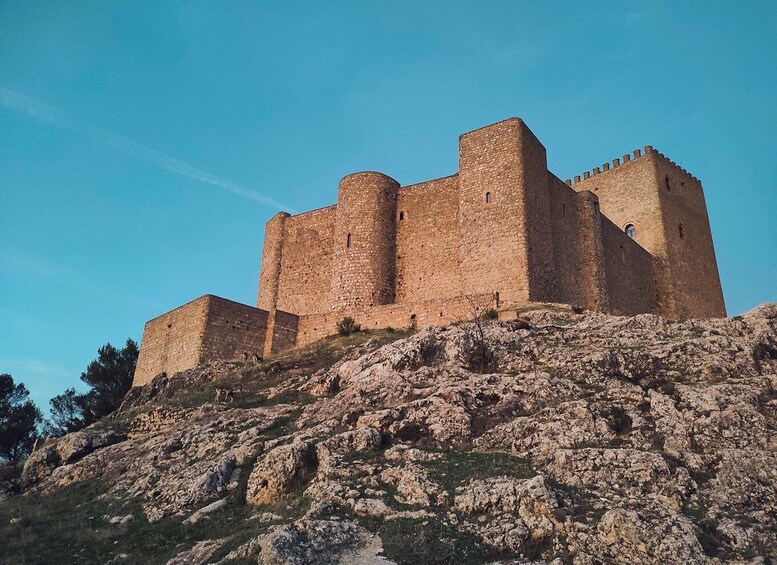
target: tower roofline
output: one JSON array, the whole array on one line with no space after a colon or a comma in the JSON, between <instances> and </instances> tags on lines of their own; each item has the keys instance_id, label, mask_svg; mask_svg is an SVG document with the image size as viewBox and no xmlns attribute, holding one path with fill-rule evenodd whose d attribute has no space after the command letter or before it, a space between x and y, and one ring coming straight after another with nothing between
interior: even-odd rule
<instances>
[{"instance_id":1,"label":"tower roofline","mask_svg":"<svg viewBox=\"0 0 777 565\"><path fill-rule=\"evenodd\" d=\"M563 181L570 186L574 186L591 178L608 172L627 165L632 162L645 157L652 156L659 157L676 168L699 184L702 181L662 153L656 150L651 145L647 145L642 149L635 149L631 154L627 153L620 158L613 159L611 163L607 162L588 171L584 171L582 175L576 175L574 178Z\"/></svg>"}]
</instances>

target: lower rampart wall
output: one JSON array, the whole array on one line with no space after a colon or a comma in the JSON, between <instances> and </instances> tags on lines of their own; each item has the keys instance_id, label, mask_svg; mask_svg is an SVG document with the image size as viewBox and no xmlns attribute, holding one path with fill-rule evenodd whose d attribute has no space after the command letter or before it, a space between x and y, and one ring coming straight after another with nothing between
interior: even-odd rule
<instances>
[{"instance_id":1,"label":"lower rampart wall","mask_svg":"<svg viewBox=\"0 0 777 565\"><path fill-rule=\"evenodd\" d=\"M157 375L163 372L171 375L210 361L239 358L244 354L262 353L267 332L268 312L263 310L214 296L206 295L149 321L145 326L137 365L133 380L133 387L148 383Z\"/></svg>"},{"instance_id":2,"label":"lower rampart wall","mask_svg":"<svg viewBox=\"0 0 777 565\"><path fill-rule=\"evenodd\" d=\"M581 235L581 221L576 193L551 175L550 184L551 195L549 199L552 225L552 234L554 266L553 288L549 293L554 301L588 307L585 289L581 279L586 258L582 254L580 241Z\"/></svg>"},{"instance_id":3,"label":"lower rampart wall","mask_svg":"<svg viewBox=\"0 0 777 565\"><path fill-rule=\"evenodd\" d=\"M444 299L431 300L410 304L395 304L359 310L341 310L319 315L300 316L299 321L296 346L303 346L329 335L337 333L336 324L346 316L350 316L365 329L421 327L432 325L443 325L473 318L473 308L496 307L490 294Z\"/></svg>"}]
</instances>

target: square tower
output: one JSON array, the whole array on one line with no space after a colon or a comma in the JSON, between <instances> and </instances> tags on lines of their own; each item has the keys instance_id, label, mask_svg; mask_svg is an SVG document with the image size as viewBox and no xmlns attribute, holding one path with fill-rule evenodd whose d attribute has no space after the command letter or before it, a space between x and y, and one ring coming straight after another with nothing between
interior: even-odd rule
<instances>
[{"instance_id":1,"label":"square tower","mask_svg":"<svg viewBox=\"0 0 777 565\"><path fill-rule=\"evenodd\" d=\"M499 293L500 299L509 302L548 301L552 299L553 250L551 237L548 175L545 149L524 122L516 117L461 135L460 140L459 206L461 286L467 294Z\"/></svg>"},{"instance_id":2,"label":"square tower","mask_svg":"<svg viewBox=\"0 0 777 565\"><path fill-rule=\"evenodd\" d=\"M630 235L653 256L660 313L670 319L725 317L726 313L702 185L698 179L647 145L644 152L637 150L613 161L612 167L607 164L603 173L596 169L593 176L573 185L576 191L589 190L598 196L602 213Z\"/></svg>"}]
</instances>

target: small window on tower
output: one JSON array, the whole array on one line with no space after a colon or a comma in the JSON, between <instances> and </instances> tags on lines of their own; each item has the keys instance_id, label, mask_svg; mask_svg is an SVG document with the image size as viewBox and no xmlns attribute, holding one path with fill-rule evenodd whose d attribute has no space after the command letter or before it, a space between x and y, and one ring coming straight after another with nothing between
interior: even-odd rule
<instances>
[{"instance_id":1,"label":"small window on tower","mask_svg":"<svg viewBox=\"0 0 777 565\"><path fill-rule=\"evenodd\" d=\"M486 203L488 204L492 202L491 192L487 192L485 198Z\"/></svg>"},{"instance_id":2,"label":"small window on tower","mask_svg":"<svg viewBox=\"0 0 777 565\"><path fill-rule=\"evenodd\" d=\"M634 224L627 224L624 228L624 230L627 236L633 239L635 236L636 232Z\"/></svg>"},{"instance_id":3,"label":"small window on tower","mask_svg":"<svg viewBox=\"0 0 777 565\"><path fill-rule=\"evenodd\" d=\"M684 238L684 229L682 224L679 224L678 228L679 236L681 239Z\"/></svg>"},{"instance_id":4,"label":"small window on tower","mask_svg":"<svg viewBox=\"0 0 777 565\"><path fill-rule=\"evenodd\" d=\"M401 221L405 219L404 211L400 211L399 216L399 220Z\"/></svg>"},{"instance_id":5,"label":"small window on tower","mask_svg":"<svg viewBox=\"0 0 777 565\"><path fill-rule=\"evenodd\" d=\"M346 247L349 248L351 247L351 236L350 232L347 236Z\"/></svg>"},{"instance_id":6,"label":"small window on tower","mask_svg":"<svg viewBox=\"0 0 777 565\"><path fill-rule=\"evenodd\" d=\"M670 181L668 175L667 177L666 175L665 180L666 189L669 191L671 190L670 185Z\"/></svg>"}]
</instances>

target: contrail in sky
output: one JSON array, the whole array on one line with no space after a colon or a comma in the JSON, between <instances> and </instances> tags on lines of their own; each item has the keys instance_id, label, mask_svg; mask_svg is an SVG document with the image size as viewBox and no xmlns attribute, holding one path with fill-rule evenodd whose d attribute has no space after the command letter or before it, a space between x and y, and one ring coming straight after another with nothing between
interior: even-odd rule
<instances>
[{"instance_id":1,"label":"contrail in sky","mask_svg":"<svg viewBox=\"0 0 777 565\"><path fill-rule=\"evenodd\" d=\"M0 103L7 108L24 114L41 122L54 125L85 134L97 142L138 158L146 162L178 175L217 187L283 211L294 212L290 208L266 195L199 169L188 164L83 120L33 98L0 86Z\"/></svg>"}]
</instances>

